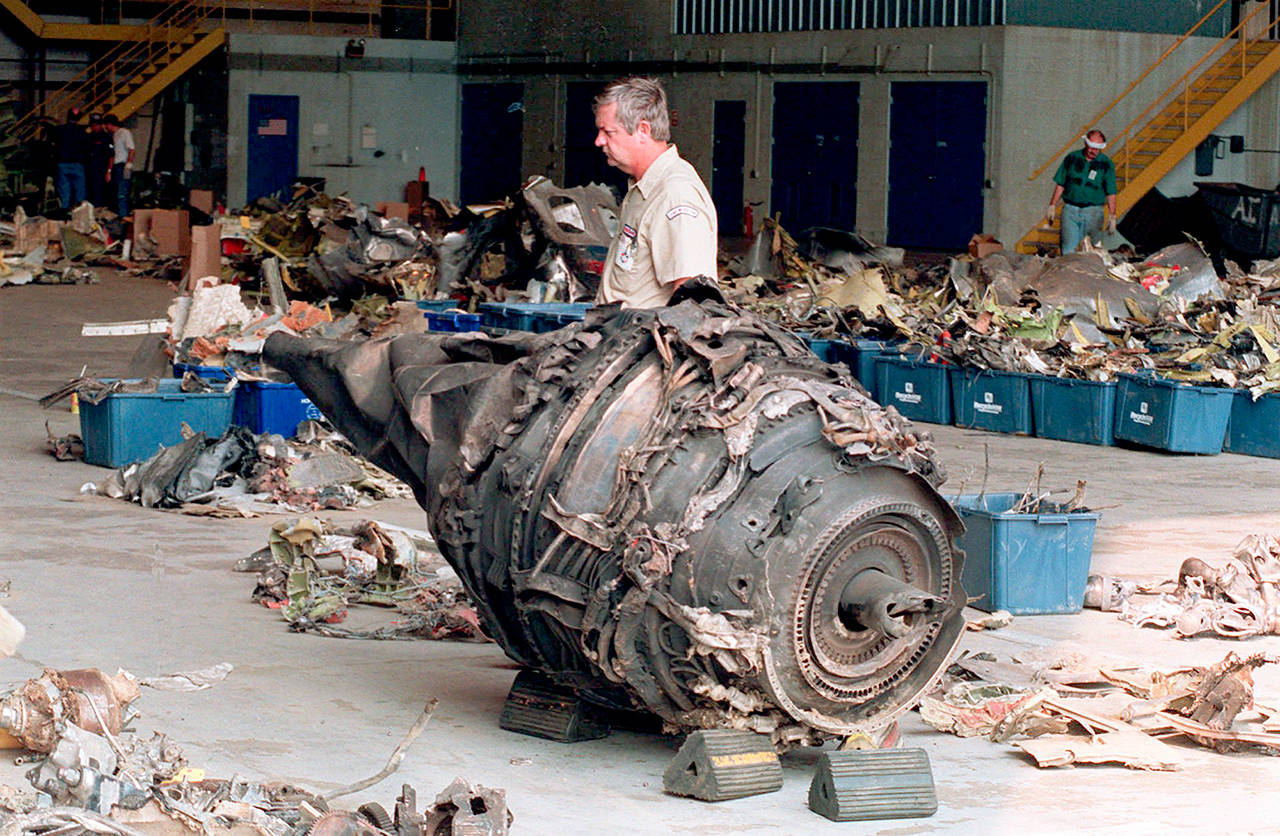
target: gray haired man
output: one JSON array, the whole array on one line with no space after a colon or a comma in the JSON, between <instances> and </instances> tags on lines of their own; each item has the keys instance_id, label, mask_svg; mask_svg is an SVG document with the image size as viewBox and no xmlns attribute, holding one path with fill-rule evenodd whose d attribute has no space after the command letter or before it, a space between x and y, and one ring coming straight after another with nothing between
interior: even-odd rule
<instances>
[{"instance_id":1,"label":"gray haired man","mask_svg":"<svg viewBox=\"0 0 1280 836\"><path fill-rule=\"evenodd\" d=\"M611 82L592 103L598 133L594 144L603 151L609 164L629 175L631 184L620 208L620 227L606 259L597 301L601 303L621 302L624 307L663 307L680 284L698 275L717 278L717 216L708 191L694 168L680 156L670 140L670 121L665 90L656 79L634 77Z\"/></svg>"}]
</instances>

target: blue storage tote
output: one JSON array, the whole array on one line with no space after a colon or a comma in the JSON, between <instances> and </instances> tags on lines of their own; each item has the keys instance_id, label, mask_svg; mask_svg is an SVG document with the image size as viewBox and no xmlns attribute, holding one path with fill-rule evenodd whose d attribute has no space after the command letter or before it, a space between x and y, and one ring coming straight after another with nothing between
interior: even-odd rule
<instances>
[{"instance_id":1,"label":"blue storage tote","mask_svg":"<svg viewBox=\"0 0 1280 836\"><path fill-rule=\"evenodd\" d=\"M1032 375L1029 380L1035 433L1037 437L1099 445L1114 445L1113 428L1117 385L1115 381L1095 381Z\"/></svg>"},{"instance_id":2,"label":"blue storage tote","mask_svg":"<svg viewBox=\"0 0 1280 836\"><path fill-rule=\"evenodd\" d=\"M163 378L158 381L159 389L153 393L112 393L96 404L85 402L80 404L80 423L86 463L108 467L118 467L149 458L162 446L173 446L182 441L181 427L184 422L193 430L202 432L211 437L221 436L231 424L234 391L202 393L181 392L181 379Z\"/></svg>"},{"instance_id":3,"label":"blue storage tote","mask_svg":"<svg viewBox=\"0 0 1280 836\"><path fill-rule=\"evenodd\" d=\"M490 327L539 332L556 330L574 321L581 321L593 303L483 303L478 306L478 311L483 315L484 325Z\"/></svg>"},{"instance_id":4,"label":"blue storage tote","mask_svg":"<svg viewBox=\"0 0 1280 836\"><path fill-rule=\"evenodd\" d=\"M541 332L557 330L575 322L583 321L586 310L591 307L591 303L542 303L535 309L530 311L534 322L534 330Z\"/></svg>"},{"instance_id":5,"label":"blue storage tote","mask_svg":"<svg viewBox=\"0 0 1280 836\"><path fill-rule=\"evenodd\" d=\"M1235 390L1191 385L1156 377L1124 374L1120 376L1117 392L1114 431L1115 439L1175 452L1213 454L1221 452L1224 442Z\"/></svg>"},{"instance_id":6,"label":"blue storage tote","mask_svg":"<svg viewBox=\"0 0 1280 836\"><path fill-rule=\"evenodd\" d=\"M323 418L321 411L305 396L296 384L265 381L242 381L238 387L235 405L234 424L248 428L256 434L275 433L291 438L296 432L298 424L305 420L319 420Z\"/></svg>"},{"instance_id":7,"label":"blue storage tote","mask_svg":"<svg viewBox=\"0 0 1280 836\"><path fill-rule=\"evenodd\" d=\"M1008 513L1022 495L1011 493L948 497L967 527L956 543L966 553L961 580L969 598L979 598L970 605L988 612L1002 609L1016 615L1071 613L1082 610L1098 513L1085 511L1062 513L1058 504L1040 503L1051 510L1034 514Z\"/></svg>"},{"instance_id":8,"label":"blue storage tote","mask_svg":"<svg viewBox=\"0 0 1280 836\"><path fill-rule=\"evenodd\" d=\"M876 371L876 359L884 354L897 356L901 343L867 339L856 339L845 346L849 357L843 361L849 365L855 376L872 397L879 402L878 377Z\"/></svg>"},{"instance_id":9,"label":"blue storage tote","mask_svg":"<svg viewBox=\"0 0 1280 836\"><path fill-rule=\"evenodd\" d=\"M1280 458L1280 393L1265 394L1255 402L1247 390L1234 389L1230 419L1223 449L1229 452L1246 455L1274 458Z\"/></svg>"},{"instance_id":10,"label":"blue storage tote","mask_svg":"<svg viewBox=\"0 0 1280 836\"><path fill-rule=\"evenodd\" d=\"M449 299L417 300L416 305L419 309L428 312L442 313L447 312L460 312L462 303L459 300Z\"/></svg>"},{"instance_id":11,"label":"blue storage tote","mask_svg":"<svg viewBox=\"0 0 1280 836\"><path fill-rule=\"evenodd\" d=\"M441 312L425 311L424 315L428 322L428 330L435 332L468 332L480 330L483 318L481 314L453 312Z\"/></svg>"},{"instance_id":12,"label":"blue storage tote","mask_svg":"<svg viewBox=\"0 0 1280 836\"><path fill-rule=\"evenodd\" d=\"M503 303L481 303L478 307L478 311L481 315L484 327L529 331L534 331L534 318L531 314L514 311L514 306Z\"/></svg>"},{"instance_id":13,"label":"blue storage tote","mask_svg":"<svg viewBox=\"0 0 1280 836\"><path fill-rule=\"evenodd\" d=\"M875 359L879 402L886 406L893 406L905 417L911 420L942 424L951 424L952 408L949 373L951 366L899 356L881 355Z\"/></svg>"},{"instance_id":14,"label":"blue storage tote","mask_svg":"<svg viewBox=\"0 0 1280 836\"><path fill-rule=\"evenodd\" d=\"M1016 372L960 367L951 367L951 386L954 422L956 426L997 432L1031 434L1033 428L1030 389L1026 375Z\"/></svg>"},{"instance_id":15,"label":"blue storage tote","mask_svg":"<svg viewBox=\"0 0 1280 836\"><path fill-rule=\"evenodd\" d=\"M804 341L812 352L820 359L824 362L829 363L837 362L833 357L834 350L839 341L828 339L803 337Z\"/></svg>"},{"instance_id":16,"label":"blue storage tote","mask_svg":"<svg viewBox=\"0 0 1280 836\"><path fill-rule=\"evenodd\" d=\"M173 377L178 378L183 378L187 372L193 372L199 377L212 380L227 381L233 376L232 370L224 366L206 366L176 362L173 365Z\"/></svg>"}]
</instances>

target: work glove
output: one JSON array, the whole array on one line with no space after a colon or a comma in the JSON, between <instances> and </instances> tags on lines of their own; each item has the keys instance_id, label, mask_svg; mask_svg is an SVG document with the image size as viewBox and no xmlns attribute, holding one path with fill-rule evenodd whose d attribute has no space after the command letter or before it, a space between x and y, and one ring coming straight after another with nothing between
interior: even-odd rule
<instances>
[{"instance_id":1,"label":"work glove","mask_svg":"<svg viewBox=\"0 0 1280 836\"><path fill-rule=\"evenodd\" d=\"M1045 218L1051 225L1055 218L1056 212L1056 205L1051 203L1046 207Z\"/></svg>"},{"instance_id":2,"label":"work glove","mask_svg":"<svg viewBox=\"0 0 1280 836\"><path fill-rule=\"evenodd\" d=\"M1111 216L1107 221L1106 232L1113 235L1117 233L1117 219L1115 216Z\"/></svg>"}]
</instances>

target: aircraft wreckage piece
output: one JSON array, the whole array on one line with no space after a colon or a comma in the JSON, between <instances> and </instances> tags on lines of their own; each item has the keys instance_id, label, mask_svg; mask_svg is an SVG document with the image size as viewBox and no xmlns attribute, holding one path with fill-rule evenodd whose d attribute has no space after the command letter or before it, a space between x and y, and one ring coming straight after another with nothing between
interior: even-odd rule
<instances>
[{"instance_id":1,"label":"aircraft wreckage piece","mask_svg":"<svg viewBox=\"0 0 1280 836\"><path fill-rule=\"evenodd\" d=\"M963 629L959 519L933 487L942 478L929 441L895 413L872 402L844 368L821 363L795 335L722 303L689 301L658 310L595 309L581 322L555 332L491 338L482 334L408 335L356 344L271 335L263 357L289 374L366 456L412 485L442 552L474 597L487 629L513 659L549 674L596 703L654 711L673 729L736 727L771 734L779 745L874 729L899 716L940 674Z\"/></svg>"}]
</instances>

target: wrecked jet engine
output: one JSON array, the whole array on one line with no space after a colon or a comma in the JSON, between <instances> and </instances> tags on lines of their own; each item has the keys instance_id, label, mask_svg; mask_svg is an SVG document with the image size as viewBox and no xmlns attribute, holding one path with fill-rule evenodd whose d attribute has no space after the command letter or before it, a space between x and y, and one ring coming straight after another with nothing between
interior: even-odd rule
<instances>
[{"instance_id":1,"label":"wrecked jet engine","mask_svg":"<svg viewBox=\"0 0 1280 836\"><path fill-rule=\"evenodd\" d=\"M510 206L481 217L464 208L438 243L437 289L444 294L473 280L486 284L523 287L531 278L546 283L547 300L569 301L590 300L597 294L606 253L618 229L618 198L608 187L597 184L559 189L545 177L535 175L510 199ZM476 277L484 253L500 250L504 257L505 274L485 280Z\"/></svg>"},{"instance_id":2,"label":"wrecked jet engine","mask_svg":"<svg viewBox=\"0 0 1280 836\"><path fill-rule=\"evenodd\" d=\"M412 485L442 552L473 596L490 634L517 662L546 672L598 704L653 711L672 729L738 727L771 734L778 745L810 742L883 726L908 709L941 673L963 629L959 519L932 486L942 479L929 442L897 414L874 403L843 368L820 362L795 335L723 303L688 301L657 310L593 309L585 321L554 332L491 338L482 334L408 335L356 344L271 335L263 357L288 373L361 451Z\"/></svg>"}]
</instances>

